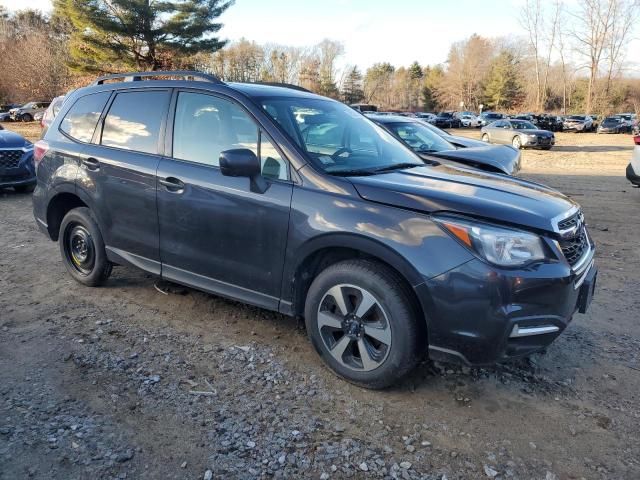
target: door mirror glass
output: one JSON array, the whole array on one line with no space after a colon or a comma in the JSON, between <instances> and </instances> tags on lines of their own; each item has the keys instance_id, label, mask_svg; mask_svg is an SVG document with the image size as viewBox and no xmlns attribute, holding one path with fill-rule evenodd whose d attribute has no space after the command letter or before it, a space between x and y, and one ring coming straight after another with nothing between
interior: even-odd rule
<instances>
[{"instance_id":1,"label":"door mirror glass","mask_svg":"<svg viewBox=\"0 0 640 480\"><path fill-rule=\"evenodd\" d=\"M222 174L226 176L239 177L255 177L261 175L261 163L253 151L245 148L223 150L219 157L219 164Z\"/></svg>"}]
</instances>

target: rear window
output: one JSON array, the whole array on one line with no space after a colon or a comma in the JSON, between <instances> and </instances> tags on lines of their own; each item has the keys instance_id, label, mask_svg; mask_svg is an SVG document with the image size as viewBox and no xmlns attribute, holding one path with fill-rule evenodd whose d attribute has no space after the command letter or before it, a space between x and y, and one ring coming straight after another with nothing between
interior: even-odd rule
<instances>
[{"instance_id":1,"label":"rear window","mask_svg":"<svg viewBox=\"0 0 640 480\"><path fill-rule=\"evenodd\" d=\"M101 141L102 145L147 153L158 153L158 147L160 127L166 114L169 95L167 91L154 91L142 91L118 93L113 102L105 118Z\"/></svg>"},{"instance_id":2,"label":"rear window","mask_svg":"<svg viewBox=\"0 0 640 480\"><path fill-rule=\"evenodd\" d=\"M87 95L82 97L77 100L67 113L61 122L60 126L60 130L72 138L82 142L90 142L94 133L96 126L102 111L109 97L110 91Z\"/></svg>"}]
</instances>

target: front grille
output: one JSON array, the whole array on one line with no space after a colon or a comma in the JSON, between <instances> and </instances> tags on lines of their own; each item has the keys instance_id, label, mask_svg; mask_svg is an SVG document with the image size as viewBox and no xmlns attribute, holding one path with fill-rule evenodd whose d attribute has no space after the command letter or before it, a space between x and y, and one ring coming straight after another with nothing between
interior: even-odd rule
<instances>
[{"instance_id":1,"label":"front grille","mask_svg":"<svg viewBox=\"0 0 640 480\"><path fill-rule=\"evenodd\" d=\"M584 225L579 230L573 238L562 240L560 243L561 248L568 263L573 266L580 260L589 247L589 243Z\"/></svg>"},{"instance_id":2,"label":"front grille","mask_svg":"<svg viewBox=\"0 0 640 480\"><path fill-rule=\"evenodd\" d=\"M550 138L546 137L538 136L538 138L537 139L539 144L541 144L548 145L550 142Z\"/></svg>"},{"instance_id":3,"label":"front grille","mask_svg":"<svg viewBox=\"0 0 640 480\"><path fill-rule=\"evenodd\" d=\"M561 231L565 231L575 227L578 223L580 219L581 212L578 212L568 218L563 220L558 223L558 229Z\"/></svg>"},{"instance_id":4,"label":"front grille","mask_svg":"<svg viewBox=\"0 0 640 480\"><path fill-rule=\"evenodd\" d=\"M24 152L21 150L0 150L0 168L17 168L19 164L21 158Z\"/></svg>"}]
</instances>

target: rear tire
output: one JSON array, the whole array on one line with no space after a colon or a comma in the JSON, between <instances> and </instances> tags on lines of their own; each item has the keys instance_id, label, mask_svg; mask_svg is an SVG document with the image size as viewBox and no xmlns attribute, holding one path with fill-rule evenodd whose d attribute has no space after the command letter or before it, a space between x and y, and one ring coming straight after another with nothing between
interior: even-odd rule
<instances>
[{"instance_id":1,"label":"rear tire","mask_svg":"<svg viewBox=\"0 0 640 480\"><path fill-rule=\"evenodd\" d=\"M381 389L396 383L413 369L419 360L420 345L426 345L422 329L418 325L418 316L409 290L397 273L380 263L364 260L348 260L329 266L316 277L308 291L305 307L305 318L307 333L314 347L324 361L336 374L350 382L366 388Z\"/></svg>"},{"instance_id":2,"label":"rear tire","mask_svg":"<svg viewBox=\"0 0 640 480\"><path fill-rule=\"evenodd\" d=\"M76 281L85 285L93 287L101 285L107 280L111 273L113 264L107 259L103 238L97 223L90 209L85 207L79 207L68 212L63 219L60 227L59 244L63 262L67 270Z\"/></svg>"}]
</instances>

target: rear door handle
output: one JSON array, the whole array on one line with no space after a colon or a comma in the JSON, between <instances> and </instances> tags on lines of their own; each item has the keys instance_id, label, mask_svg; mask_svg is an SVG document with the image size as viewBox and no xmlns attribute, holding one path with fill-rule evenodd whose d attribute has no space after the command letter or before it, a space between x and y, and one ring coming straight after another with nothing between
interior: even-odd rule
<instances>
[{"instance_id":1,"label":"rear door handle","mask_svg":"<svg viewBox=\"0 0 640 480\"><path fill-rule=\"evenodd\" d=\"M159 179L158 182L162 185L169 191L175 193L182 193L184 189L185 184L180 180L174 177L168 177L164 179Z\"/></svg>"},{"instance_id":2,"label":"rear door handle","mask_svg":"<svg viewBox=\"0 0 640 480\"><path fill-rule=\"evenodd\" d=\"M84 166L88 169L94 171L98 170L100 168L100 164L98 160L92 157L87 157L89 158L85 158L81 161Z\"/></svg>"}]
</instances>

